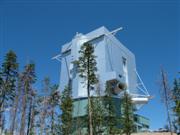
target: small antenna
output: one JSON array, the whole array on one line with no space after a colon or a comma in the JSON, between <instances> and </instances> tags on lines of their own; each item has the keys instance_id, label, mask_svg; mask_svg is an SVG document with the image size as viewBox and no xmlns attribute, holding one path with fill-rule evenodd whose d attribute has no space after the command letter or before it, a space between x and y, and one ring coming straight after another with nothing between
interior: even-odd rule
<instances>
[{"instance_id":1,"label":"small antenna","mask_svg":"<svg viewBox=\"0 0 180 135\"><path fill-rule=\"evenodd\" d=\"M119 31L123 30L123 27L120 27L116 29L107 34L107 35L111 34L114 35Z\"/></svg>"}]
</instances>

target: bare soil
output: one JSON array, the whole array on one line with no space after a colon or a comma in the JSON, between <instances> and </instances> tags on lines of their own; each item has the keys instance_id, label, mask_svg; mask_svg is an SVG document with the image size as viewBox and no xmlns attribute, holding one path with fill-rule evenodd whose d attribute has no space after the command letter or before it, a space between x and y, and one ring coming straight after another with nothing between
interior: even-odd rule
<instances>
[{"instance_id":1,"label":"bare soil","mask_svg":"<svg viewBox=\"0 0 180 135\"><path fill-rule=\"evenodd\" d=\"M171 135L171 133L169 132L145 132L141 133L134 133L131 135ZM178 135L175 133L173 133L173 135Z\"/></svg>"}]
</instances>

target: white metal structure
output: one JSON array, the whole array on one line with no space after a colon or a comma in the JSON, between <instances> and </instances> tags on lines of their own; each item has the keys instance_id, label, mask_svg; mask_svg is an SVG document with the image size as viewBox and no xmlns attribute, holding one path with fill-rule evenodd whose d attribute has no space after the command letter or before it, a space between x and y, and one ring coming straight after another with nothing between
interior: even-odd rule
<instances>
[{"instance_id":1,"label":"white metal structure","mask_svg":"<svg viewBox=\"0 0 180 135\"><path fill-rule=\"evenodd\" d=\"M116 84L114 88L116 97L121 97L123 89L126 88L126 91L131 95L133 103L136 104L137 108L148 102L150 98L148 91L145 86L136 69L135 58L134 54L130 51L118 40L117 40L114 35L123 28L121 27L110 32L104 27L100 27L100 28L85 35L77 33L75 37L69 42L62 46L61 53L52 58L57 60L61 62L60 89L62 91L70 78L72 81L73 94L73 98L76 99L84 97L87 97L87 90L83 87L82 80L78 75L75 65L73 65L72 61L78 60L80 47L86 42L90 42L95 48L95 52L98 70L97 75L100 83L98 87L102 88L101 94L104 95L105 85L106 81L110 81ZM96 94L91 91L91 95L96 96Z\"/></svg>"}]
</instances>

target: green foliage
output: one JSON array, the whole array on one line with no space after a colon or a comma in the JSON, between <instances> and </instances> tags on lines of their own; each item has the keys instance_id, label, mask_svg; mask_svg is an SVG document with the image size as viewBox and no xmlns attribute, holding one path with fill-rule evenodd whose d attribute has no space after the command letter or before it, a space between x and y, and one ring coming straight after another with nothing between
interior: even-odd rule
<instances>
[{"instance_id":1,"label":"green foliage","mask_svg":"<svg viewBox=\"0 0 180 135\"><path fill-rule=\"evenodd\" d=\"M35 64L31 63L27 64L24 68L24 72L20 75L20 87L22 91L22 107L21 122L20 135L22 135L25 133L26 115L28 105L30 107L31 107L31 103L30 103L32 100L31 101L33 89L32 85L34 84L36 80L35 69ZM31 116L29 116L28 122L28 124L30 120L31 122ZM28 112L31 111L29 108Z\"/></svg>"},{"instance_id":2,"label":"green foliage","mask_svg":"<svg viewBox=\"0 0 180 135\"><path fill-rule=\"evenodd\" d=\"M56 135L57 133L57 129L55 128L56 124L55 122L56 114L55 110L56 108L59 104L60 94L59 96L59 91L57 91L58 87L58 85L53 85L51 88L51 92L49 100L49 104L51 108L51 113L50 111L51 117L51 127L50 125L51 129L50 134L52 135Z\"/></svg>"},{"instance_id":3,"label":"green foliage","mask_svg":"<svg viewBox=\"0 0 180 135\"><path fill-rule=\"evenodd\" d=\"M34 84L36 80L35 69L35 64L33 63L29 63L31 64L27 64L24 69L24 72L22 74L21 79L23 86L27 86L28 90L32 91L30 90L33 90L31 88L31 84Z\"/></svg>"},{"instance_id":4,"label":"green foliage","mask_svg":"<svg viewBox=\"0 0 180 135\"><path fill-rule=\"evenodd\" d=\"M5 96L5 92L3 88L3 80L1 70L0 68L0 101L1 103L0 104L3 104L2 101L3 103L3 97L5 97L4 94ZM3 110L0 110L0 114L2 111ZM1 106L2 106L3 105L1 105ZM1 108L0 107L0 109L1 109Z\"/></svg>"},{"instance_id":5,"label":"green foliage","mask_svg":"<svg viewBox=\"0 0 180 135\"><path fill-rule=\"evenodd\" d=\"M27 135L33 135L34 133L33 128L34 130L34 125L35 113L34 115L35 111L35 100L36 94L34 90L32 90L30 95L29 96L29 103L28 116L27 131Z\"/></svg>"},{"instance_id":6,"label":"green foliage","mask_svg":"<svg viewBox=\"0 0 180 135\"><path fill-rule=\"evenodd\" d=\"M98 80L96 76L97 67L96 66L96 59L95 61L96 56L94 54L94 46L91 44L87 42L81 46L80 52L79 50L80 55L79 60L73 63L77 65L77 69L80 77L84 79L84 84L86 84L87 88L88 102L88 129L89 135L93 135L93 120L92 122L93 115L91 101L90 92L94 86L94 85L98 83ZM88 83L85 83L86 81Z\"/></svg>"},{"instance_id":7,"label":"green foliage","mask_svg":"<svg viewBox=\"0 0 180 135\"><path fill-rule=\"evenodd\" d=\"M84 45L82 45L80 51L79 50L80 56L78 61L75 61L75 63L77 66L78 71L80 76L81 77L85 79L85 81L88 80L89 84L92 85L96 84L98 81L98 80L95 73L97 70L96 63L96 59L95 61L96 56L92 53L94 53L94 48L92 44L88 43L84 43Z\"/></svg>"},{"instance_id":8,"label":"green foliage","mask_svg":"<svg viewBox=\"0 0 180 135\"><path fill-rule=\"evenodd\" d=\"M59 97L60 99L59 91L57 91L58 89L58 85L53 85L51 88L50 98L49 99L49 103L53 108L59 104Z\"/></svg>"},{"instance_id":9,"label":"green foliage","mask_svg":"<svg viewBox=\"0 0 180 135\"><path fill-rule=\"evenodd\" d=\"M59 112L58 112L60 101L60 94L58 90L58 85L52 85L50 81L49 77L45 77L42 82L43 89L42 87L40 95L38 98L36 102L38 107L36 110L37 110L35 114L37 114L36 128L37 128L40 135L46 134L57 135L59 134L59 129L56 127L59 127L60 124L59 119Z\"/></svg>"},{"instance_id":10,"label":"green foliage","mask_svg":"<svg viewBox=\"0 0 180 135\"><path fill-rule=\"evenodd\" d=\"M15 91L16 85L16 83L18 75L18 64L16 58L17 60L17 58L16 54L12 51L10 51L6 54L3 64L2 62L2 67L0 73L0 107L2 112L3 110L2 106L7 107L5 106L9 106L8 105L7 101L15 99L14 98Z\"/></svg>"},{"instance_id":11,"label":"green foliage","mask_svg":"<svg viewBox=\"0 0 180 135\"><path fill-rule=\"evenodd\" d=\"M180 78L179 80L175 79L174 81L173 94L172 99L175 101L180 101Z\"/></svg>"},{"instance_id":12,"label":"green foliage","mask_svg":"<svg viewBox=\"0 0 180 135\"><path fill-rule=\"evenodd\" d=\"M49 117L48 114L50 114L49 109L50 111L49 103L50 87L51 87L50 85L50 81L49 77L45 77L42 82L42 88L40 94L37 99L37 108L36 113L38 117L38 119L36 123L36 126L39 130L39 134L42 135L45 133L45 130L50 122L46 123L47 118ZM50 128L49 126L48 128Z\"/></svg>"},{"instance_id":13,"label":"green foliage","mask_svg":"<svg viewBox=\"0 0 180 135\"><path fill-rule=\"evenodd\" d=\"M0 125L1 129L0 129L2 132L6 119L5 121L5 116L3 114L6 109L12 106L15 94L16 84L18 73L18 67L17 58L16 54L12 51L9 51L6 55L4 59L4 63L3 61L2 66L0 69Z\"/></svg>"},{"instance_id":14,"label":"green foliage","mask_svg":"<svg viewBox=\"0 0 180 135\"><path fill-rule=\"evenodd\" d=\"M13 125L12 132L10 129L10 134L12 134L14 130L21 135L27 134L31 135L38 134L47 134L56 135L60 134L67 135L73 134L73 123L75 119L73 119L73 101L72 96L71 81L69 81L69 84L64 90L60 96L57 90L58 86L56 85L51 86L49 78L44 79L44 89L43 94L35 91L33 87L36 81L35 64L31 63L27 64L24 69L23 73L18 73L18 64L16 61L16 56L14 52L10 51L7 54L0 70L0 104L1 108L0 115L6 107L11 107L10 102L13 106L12 110L14 110L13 115L14 118L12 124ZM98 82L96 75L97 70L93 44L85 43L81 48L79 52L80 56L78 61L74 62L77 66L78 74L79 72L80 77L84 79L84 83L87 87L88 99L88 104L87 108L88 116L88 122L84 115L80 120L80 126L83 127L88 126L89 133L87 134L92 135L89 130L91 129L90 125L92 125L94 135L99 134L117 134L122 132L118 129L117 125L119 125L115 105L113 98L112 92L110 86L107 85L106 89L106 93L105 97L101 97L100 93L97 93L97 97L90 97L90 91L95 90L96 85ZM124 112L123 113L122 122L130 124L126 121L128 117L131 121L131 107L126 107L129 102L127 99L128 103L123 103ZM125 134L128 128L131 132L131 126L123 126L124 130L123 130ZM63 114L59 115L60 111L57 109L61 109L62 113ZM0 117L1 122L4 118ZM83 134L85 130L83 128L82 130ZM85 118L87 122L83 122ZM128 110L129 112L127 116Z\"/></svg>"},{"instance_id":15,"label":"green foliage","mask_svg":"<svg viewBox=\"0 0 180 135\"><path fill-rule=\"evenodd\" d=\"M104 123L107 129L107 133L110 134L112 134L117 133L118 117L116 115L116 111L115 106L112 95L111 87L110 82L109 84L107 81L106 86L104 101L105 114L106 113L105 115L106 117L105 121L106 119L105 123Z\"/></svg>"},{"instance_id":16,"label":"green foliage","mask_svg":"<svg viewBox=\"0 0 180 135\"><path fill-rule=\"evenodd\" d=\"M129 135L133 132L134 128L134 119L133 115L134 117L133 110L133 105L131 99L131 97L125 92L123 97L122 100L122 111L121 122L122 130L124 134Z\"/></svg>"},{"instance_id":17,"label":"green foliage","mask_svg":"<svg viewBox=\"0 0 180 135\"><path fill-rule=\"evenodd\" d=\"M15 134L25 135L23 134L31 135L40 134L40 128L43 123L40 119L41 119L41 114L43 114L44 123L45 123L42 134L49 134L56 135L60 134L60 119L57 120L58 114L59 116L60 111L57 111L59 104L59 98L60 100L59 93L55 90L57 90L57 84L51 87L50 82L48 78L46 78L45 83L45 87L43 93L37 92L33 87L36 81L35 67L35 63L30 63L25 66L23 72L18 72L18 64L16 60L16 55L13 51L9 51L6 55L3 63L0 68L0 129L0 134L4 134L3 133L12 135ZM9 117L11 118L8 125L5 122ZM44 106L45 103L45 108Z\"/></svg>"},{"instance_id":18,"label":"green foliage","mask_svg":"<svg viewBox=\"0 0 180 135\"><path fill-rule=\"evenodd\" d=\"M175 122L174 120L176 128L180 130L180 78L179 80L175 79L174 82L174 87L172 91L173 91L172 98L172 99L174 103L173 111L174 111L176 115Z\"/></svg>"},{"instance_id":19,"label":"green foliage","mask_svg":"<svg viewBox=\"0 0 180 135\"><path fill-rule=\"evenodd\" d=\"M2 87L3 83L2 73L0 72L0 92L2 92L2 89L3 85ZM0 70L1 71L1 68Z\"/></svg>"},{"instance_id":20,"label":"green foliage","mask_svg":"<svg viewBox=\"0 0 180 135\"><path fill-rule=\"evenodd\" d=\"M92 112L93 116L92 114L93 129L93 133L96 135L96 134L100 134L103 133L104 129L104 125L103 127L105 115L105 110L103 104L103 98L99 96L97 97L95 97L91 98L92 106Z\"/></svg>"},{"instance_id":21,"label":"green foliage","mask_svg":"<svg viewBox=\"0 0 180 135\"><path fill-rule=\"evenodd\" d=\"M60 108L62 112L61 117L61 123L62 121L61 129L62 135L67 135L72 134L72 129L73 119L72 115L73 107L72 92L72 91L69 87L65 87L65 88L61 95L61 101Z\"/></svg>"},{"instance_id":22,"label":"green foliage","mask_svg":"<svg viewBox=\"0 0 180 135\"><path fill-rule=\"evenodd\" d=\"M38 117L39 119L39 115L38 108L39 108L38 103L38 98L39 98L37 93L36 92L33 96L32 109L32 111L30 123L30 131L29 135L36 135L37 123L36 125L37 122Z\"/></svg>"}]
</instances>

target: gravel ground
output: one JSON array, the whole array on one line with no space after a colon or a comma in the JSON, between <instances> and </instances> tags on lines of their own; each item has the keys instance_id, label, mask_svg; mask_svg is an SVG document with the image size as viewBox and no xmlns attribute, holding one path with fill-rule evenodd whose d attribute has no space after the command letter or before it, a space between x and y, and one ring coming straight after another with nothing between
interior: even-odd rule
<instances>
[{"instance_id":1,"label":"gravel ground","mask_svg":"<svg viewBox=\"0 0 180 135\"><path fill-rule=\"evenodd\" d=\"M171 135L171 133L169 132L160 132L162 133L158 132L146 132L142 133L135 133L131 135ZM178 135L175 133L173 133L173 135Z\"/></svg>"}]
</instances>

